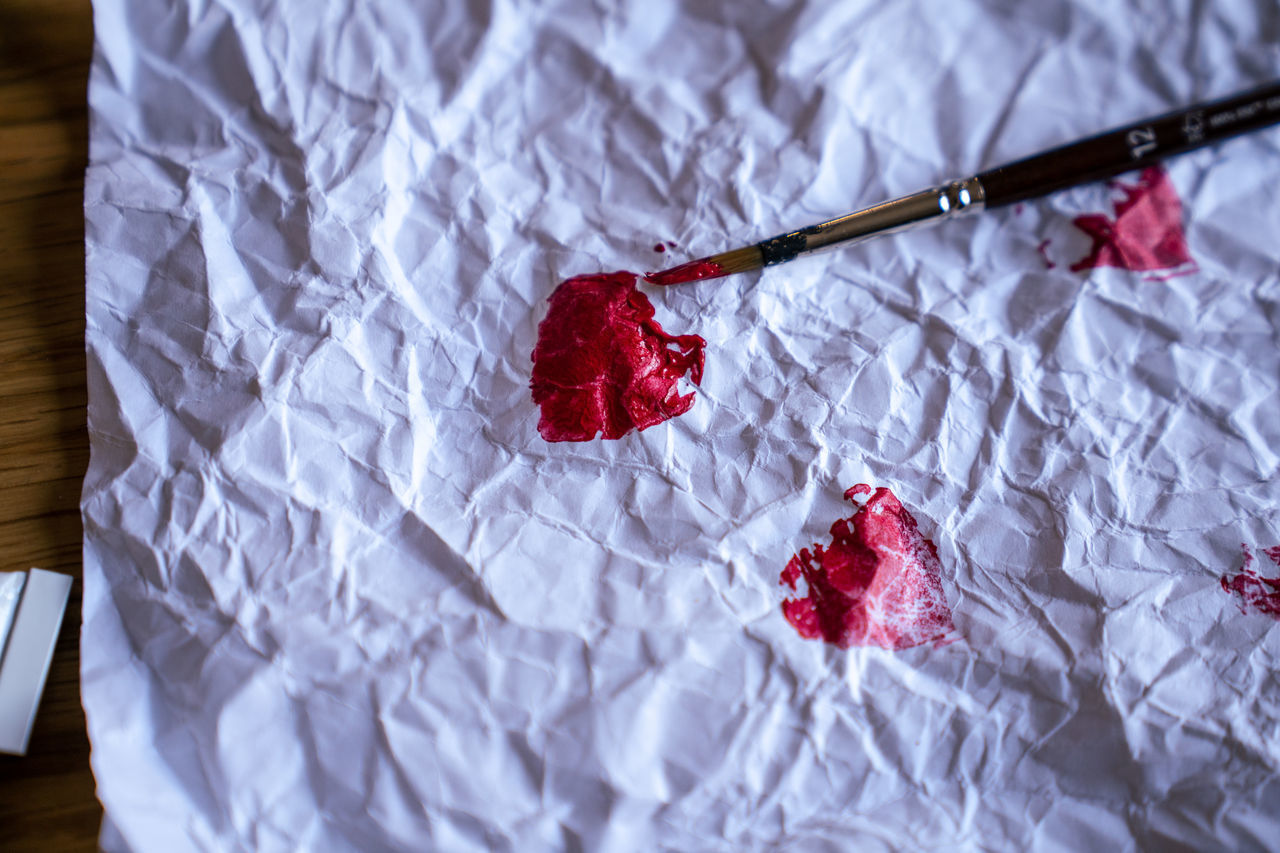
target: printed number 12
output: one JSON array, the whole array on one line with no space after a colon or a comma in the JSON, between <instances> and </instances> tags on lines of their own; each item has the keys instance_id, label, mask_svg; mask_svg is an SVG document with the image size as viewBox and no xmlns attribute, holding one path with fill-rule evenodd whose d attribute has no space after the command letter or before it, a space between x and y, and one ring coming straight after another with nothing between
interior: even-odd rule
<instances>
[{"instance_id":1,"label":"printed number 12","mask_svg":"<svg viewBox=\"0 0 1280 853\"><path fill-rule=\"evenodd\" d=\"M1157 147L1157 143L1154 130L1149 126L1129 131L1126 137L1127 144L1130 148L1131 157L1136 160L1148 155Z\"/></svg>"}]
</instances>

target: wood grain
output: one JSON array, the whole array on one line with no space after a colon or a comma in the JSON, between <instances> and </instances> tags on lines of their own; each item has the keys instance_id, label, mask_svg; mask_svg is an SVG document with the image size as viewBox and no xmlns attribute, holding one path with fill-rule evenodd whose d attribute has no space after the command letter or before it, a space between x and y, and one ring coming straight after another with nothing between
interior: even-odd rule
<instances>
[{"instance_id":1,"label":"wood grain","mask_svg":"<svg viewBox=\"0 0 1280 853\"><path fill-rule=\"evenodd\" d=\"M96 799L79 688L80 578L82 574L79 493L89 454L85 420L83 178L87 155L86 86L92 47L91 9L88 0L6 0L0 7L0 572L37 566L74 575L76 579L27 757L0 756L0 847L7 851L95 851L102 811Z\"/></svg>"}]
</instances>

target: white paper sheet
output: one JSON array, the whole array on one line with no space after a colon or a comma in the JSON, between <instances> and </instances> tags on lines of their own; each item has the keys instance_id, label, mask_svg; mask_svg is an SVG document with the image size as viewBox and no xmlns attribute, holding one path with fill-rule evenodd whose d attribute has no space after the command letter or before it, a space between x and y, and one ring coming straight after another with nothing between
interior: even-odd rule
<instances>
[{"instance_id":1,"label":"white paper sheet","mask_svg":"<svg viewBox=\"0 0 1280 853\"><path fill-rule=\"evenodd\" d=\"M110 850L966 849L1267 848L1280 836L1280 626L1220 587L1251 550L1280 544L1280 201L1280 131L1256 134L1169 163L1195 269L1168 279L1117 269L1069 270L1090 245L1072 218L1113 210L1105 184L713 283L648 292L666 329L707 339L707 373L688 414L614 442L544 443L528 388L537 327L556 283L578 273L655 267L769 236L1141 117L1280 77L1280 13L1258 3L473 3L99 2L91 84L91 161L86 183L91 466L85 484L84 695ZM781 615L780 570L843 514L841 491L859 482L891 487L938 546L958 641L896 652L803 640Z\"/></svg>"}]
</instances>

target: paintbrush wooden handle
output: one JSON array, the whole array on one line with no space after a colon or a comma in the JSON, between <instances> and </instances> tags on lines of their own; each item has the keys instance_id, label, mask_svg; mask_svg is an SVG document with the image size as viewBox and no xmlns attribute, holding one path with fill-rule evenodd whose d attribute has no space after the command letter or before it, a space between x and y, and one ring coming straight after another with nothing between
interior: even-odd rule
<instances>
[{"instance_id":1,"label":"paintbrush wooden handle","mask_svg":"<svg viewBox=\"0 0 1280 853\"><path fill-rule=\"evenodd\" d=\"M1135 123L980 173L977 177L984 190L986 208L997 207L1044 195L1066 187L1098 180L1160 161L1170 156L1209 145L1230 137L1280 122L1280 85L1279 81L1224 99L1201 104Z\"/></svg>"}]
</instances>

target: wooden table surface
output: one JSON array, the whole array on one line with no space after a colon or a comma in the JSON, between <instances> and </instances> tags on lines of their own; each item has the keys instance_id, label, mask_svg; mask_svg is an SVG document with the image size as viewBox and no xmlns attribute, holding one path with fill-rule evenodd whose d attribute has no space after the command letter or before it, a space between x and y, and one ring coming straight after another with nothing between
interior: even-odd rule
<instances>
[{"instance_id":1,"label":"wooden table surface","mask_svg":"<svg viewBox=\"0 0 1280 853\"><path fill-rule=\"evenodd\" d=\"M87 159L86 87L92 47L91 9L88 0L0 0L0 572L37 566L77 577L56 650L49 679L26 758L0 756L0 849L7 851L95 850L102 811L96 799L79 688L79 640L82 561L79 493L88 458L84 343L83 177Z\"/></svg>"}]
</instances>

